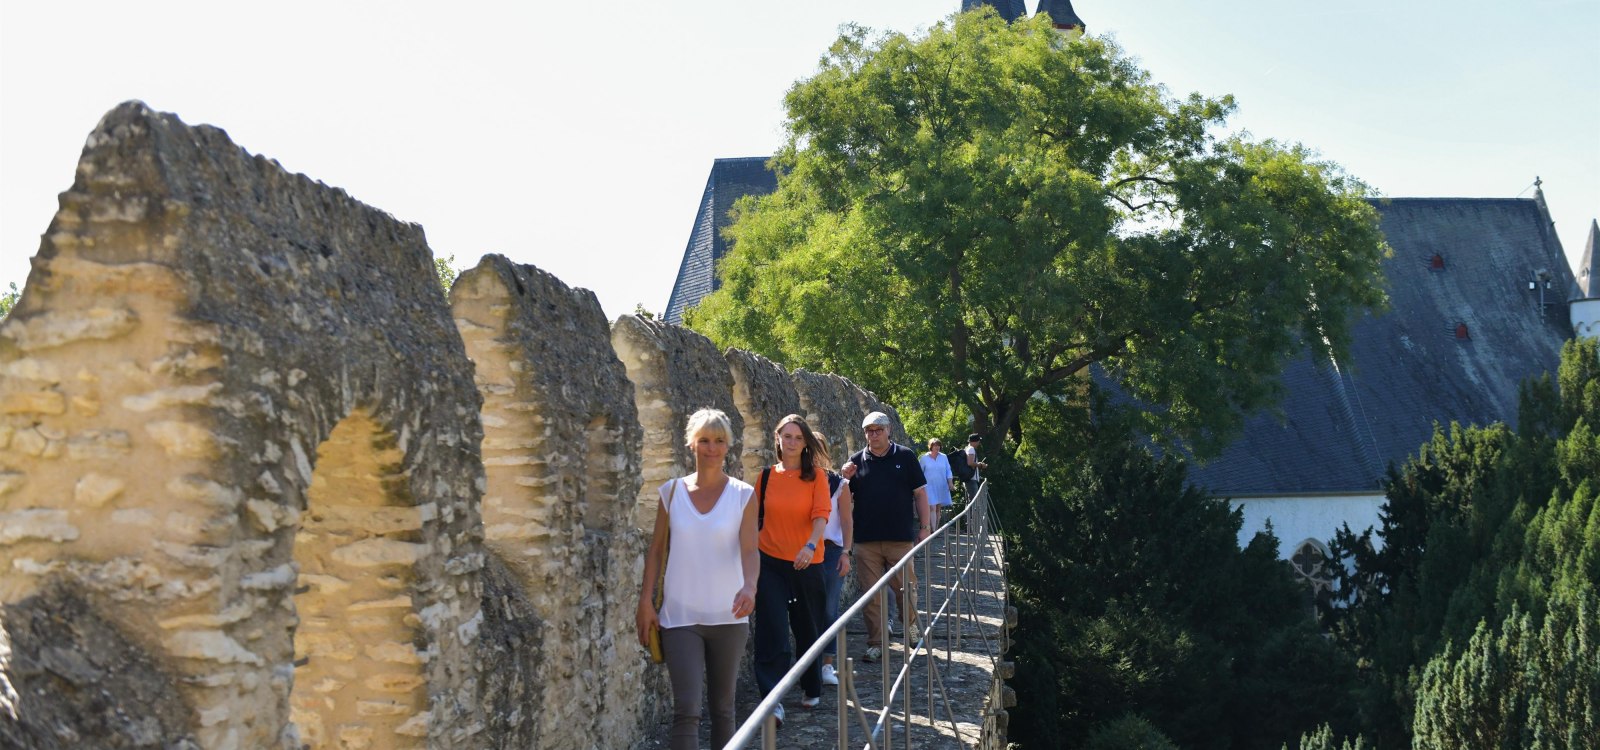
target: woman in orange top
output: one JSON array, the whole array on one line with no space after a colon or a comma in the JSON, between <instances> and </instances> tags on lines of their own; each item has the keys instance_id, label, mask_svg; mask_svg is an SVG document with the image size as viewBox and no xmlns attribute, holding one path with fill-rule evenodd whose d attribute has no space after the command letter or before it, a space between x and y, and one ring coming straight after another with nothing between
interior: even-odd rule
<instances>
[{"instance_id":1,"label":"woman in orange top","mask_svg":"<svg viewBox=\"0 0 1600 750\"><path fill-rule=\"evenodd\" d=\"M757 482L760 564L755 606L754 670L762 697L772 690L794 663L796 655L809 649L824 626L824 594L820 548L831 507L826 473L816 460L821 451L810 428L799 414L783 417L775 432L780 463L764 470ZM804 709L819 705L821 693L820 662L813 662L801 677ZM795 638L793 650L784 627L786 621ZM780 703L775 713L781 726L784 710Z\"/></svg>"}]
</instances>

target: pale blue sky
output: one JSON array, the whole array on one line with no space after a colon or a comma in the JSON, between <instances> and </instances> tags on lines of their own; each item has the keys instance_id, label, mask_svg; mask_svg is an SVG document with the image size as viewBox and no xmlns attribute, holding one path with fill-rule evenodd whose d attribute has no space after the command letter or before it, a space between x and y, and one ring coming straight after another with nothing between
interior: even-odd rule
<instances>
[{"instance_id":1,"label":"pale blue sky","mask_svg":"<svg viewBox=\"0 0 1600 750\"><path fill-rule=\"evenodd\" d=\"M780 142L781 97L792 81L809 74L842 22L910 32L946 17L960 2L940 0L814 0L803 3L715 0L668 3L312 2L82 2L0 4L0 282L21 281L55 208L55 194L69 186L84 139L103 112L135 97L188 122L220 125L242 146L424 227L435 251L469 267L484 252L500 252L596 292L609 315L664 307L712 158L768 154ZM1111 34L1175 93L1235 94L1241 107L1232 124L1260 136L1305 142L1389 196L1527 196L1539 174L1569 258L1580 252L1590 220L1600 214L1600 0L1346 2L1147 0L1078 0L1074 5L1093 34Z\"/></svg>"}]
</instances>

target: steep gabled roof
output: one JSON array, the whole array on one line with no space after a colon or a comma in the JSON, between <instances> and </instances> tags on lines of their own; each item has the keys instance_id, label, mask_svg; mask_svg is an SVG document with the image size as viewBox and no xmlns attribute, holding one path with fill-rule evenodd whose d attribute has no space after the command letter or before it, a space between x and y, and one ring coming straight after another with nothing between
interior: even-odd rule
<instances>
[{"instance_id":1,"label":"steep gabled roof","mask_svg":"<svg viewBox=\"0 0 1600 750\"><path fill-rule=\"evenodd\" d=\"M1008 23L1026 15L1026 9L1024 0L963 0L960 8L964 12L987 5L994 7L999 15Z\"/></svg>"},{"instance_id":2,"label":"steep gabled roof","mask_svg":"<svg viewBox=\"0 0 1600 750\"><path fill-rule=\"evenodd\" d=\"M1600 245L1600 221L1592 220L1585 249L1580 257L1576 279L1578 299L1600 299L1600 256L1597 256L1597 245Z\"/></svg>"},{"instance_id":3,"label":"steep gabled roof","mask_svg":"<svg viewBox=\"0 0 1600 750\"><path fill-rule=\"evenodd\" d=\"M1076 27L1087 29L1084 21L1075 13L1070 0L1040 0L1036 14L1048 14L1056 28L1063 29Z\"/></svg>"},{"instance_id":4,"label":"steep gabled roof","mask_svg":"<svg viewBox=\"0 0 1600 750\"><path fill-rule=\"evenodd\" d=\"M1394 256L1385 262L1390 310L1358 320L1348 362L1315 366L1307 355L1285 368L1282 419L1263 414L1248 419L1243 435L1212 462L1191 467L1190 480L1223 496L1376 491L1388 463L1401 464L1430 438L1434 423L1516 423L1520 382L1557 367L1560 349L1569 334L1565 295L1573 276L1538 206L1530 199L1394 199L1375 202ZM1551 281L1549 290L1528 288L1543 270Z\"/></svg>"},{"instance_id":5,"label":"steep gabled roof","mask_svg":"<svg viewBox=\"0 0 1600 750\"><path fill-rule=\"evenodd\" d=\"M749 194L764 195L776 191L776 176L765 167L768 157L715 159L704 190L691 232L664 315L666 322L677 324L682 322L683 311L695 305L719 286L714 264L727 254L727 244L722 235L729 222L728 212L739 198Z\"/></svg>"}]
</instances>

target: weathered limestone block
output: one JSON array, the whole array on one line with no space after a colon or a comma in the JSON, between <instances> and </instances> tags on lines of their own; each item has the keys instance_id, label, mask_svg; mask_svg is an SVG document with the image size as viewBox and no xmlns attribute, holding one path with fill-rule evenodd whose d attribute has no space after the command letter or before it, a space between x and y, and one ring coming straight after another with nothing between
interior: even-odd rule
<instances>
[{"instance_id":1,"label":"weathered limestone block","mask_svg":"<svg viewBox=\"0 0 1600 750\"><path fill-rule=\"evenodd\" d=\"M39 748L100 747L162 749L199 747L191 728L195 715L184 699L175 678L153 655L133 641L78 588L56 584L0 608L0 655L10 654L4 673L0 673L0 718L0 748Z\"/></svg>"},{"instance_id":2,"label":"weathered limestone block","mask_svg":"<svg viewBox=\"0 0 1600 750\"><path fill-rule=\"evenodd\" d=\"M514 264L500 255L488 255L458 278L450 293L453 314L475 368L475 381L483 396L484 454L487 482L482 512L488 544L516 577L546 631L534 672L515 677L562 697L543 704L535 746L627 746L661 701L659 686L642 682L644 659L638 647L611 654L606 646L621 629L632 631L643 542L634 518L639 479L641 431L628 375L610 345L611 331L596 297L588 290L574 289L535 267Z\"/></svg>"},{"instance_id":3,"label":"weathered limestone block","mask_svg":"<svg viewBox=\"0 0 1600 750\"><path fill-rule=\"evenodd\" d=\"M536 613L520 581L492 551L487 556L480 575L483 586L481 609L484 616L483 633L475 642L476 660L493 667L484 669L482 680L483 712L488 723L485 735L496 738L495 747L530 748L540 746L537 741L543 734L546 713L542 707L560 700L547 700L547 696L559 696L564 689L534 677L547 670L543 667L547 641L545 624ZM606 710L620 710L624 707L610 706ZM571 746L583 746L581 740Z\"/></svg>"},{"instance_id":4,"label":"weathered limestone block","mask_svg":"<svg viewBox=\"0 0 1600 750\"><path fill-rule=\"evenodd\" d=\"M724 354L734 382L733 392L734 400L744 422L743 445L740 458L745 476L753 479L759 477L761 469L777 462L776 447L773 432L780 420L790 414L803 413L800 398L788 374L781 365L748 351L730 348Z\"/></svg>"},{"instance_id":5,"label":"weathered limestone block","mask_svg":"<svg viewBox=\"0 0 1600 750\"><path fill-rule=\"evenodd\" d=\"M39 250L25 292L0 329L0 474L9 477L0 498L6 544L0 546L0 604L10 607L41 593L49 577L106 599L103 615L172 675L186 715L178 728L202 748L293 747L346 737L384 747L481 747L499 744L483 737L477 693L481 666L474 658L481 594L476 569L447 570L448 561L480 551L480 400L421 230L239 148L215 127L192 127L133 102L111 111L89 137L77 171ZM414 661L388 651L352 650L348 678L322 671L327 660L296 653L296 638L346 630L362 644L414 643ZM40 656L14 644L14 659L0 665L0 682L18 679L15 665ZM392 717L361 717L359 707L377 700L401 706ZM93 737L93 716L65 725ZM0 733L17 729L0 710Z\"/></svg>"},{"instance_id":6,"label":"weathered limestone block","mask_svg":"<svg viewBox=\"0 0 1600 750\"><path fill-rule=\"evenodd\" d=\"M837 375L811 372L798 368L791 376L804 413L812 427L827 437L835 468L842 464L847 456L864 446L864 439L860 425L865 412L861 412L853 389L849 381Z\"/></svg>"},{"instance_id":7,"label":"weathered limestone block","mask_svg":"<svg viewBox=\"0 0 1600 750\"><path fill-rule=\"evenodd\" d=\"M693 455L684 444L683 431L689 415L703 407L719 408L728 414L734 433L725 469L732 476L744 478L739 457L743 451L744 421L732 399L733 379L725 359L710 340L693 331L654 320L624 314L612 324L612 343L633 384L640 424L644 432L642 478L636 522L641 528L651 529L659 498L657 490L662 483L694 470Z\"/></svg>"}]
</instances>

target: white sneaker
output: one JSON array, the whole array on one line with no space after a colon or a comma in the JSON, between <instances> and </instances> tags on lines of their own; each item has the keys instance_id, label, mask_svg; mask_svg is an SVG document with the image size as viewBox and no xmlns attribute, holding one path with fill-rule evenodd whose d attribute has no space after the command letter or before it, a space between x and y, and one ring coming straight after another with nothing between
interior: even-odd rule
<instances>
[{"instance_id":1,"label":"white sneaker","mask_svg":"<svg viewBox=\"0 0 1600 750\"><path fill-rule=\"evenodd\" d=\"M837 686L839 682L834 666L830 664L823 664L820 670L821 680L821 684Z\"/></svg>"},{"instance_id":2,"label":"white sneaker","mask_svg":"<svg viewBox=\"0 0 1600 750\"><path fill-rule=\"evenodd\" d=\"M775 707L773 714L776 720L776 724L777 728L781 728L784 722L784 717L785 715L783 706L780 704Z\"/></svg>"},{"instance_id":3,"label":"white sneaker","mask_svg":"<svg viewBox=\"0 0 1600 750\"><path fill-rule=\"evenodd\" d=\"M820 704L821 697L820 696L808 697L803 697L800 703L802 708L813 709Z\"/></svg>"}]
</instances>

